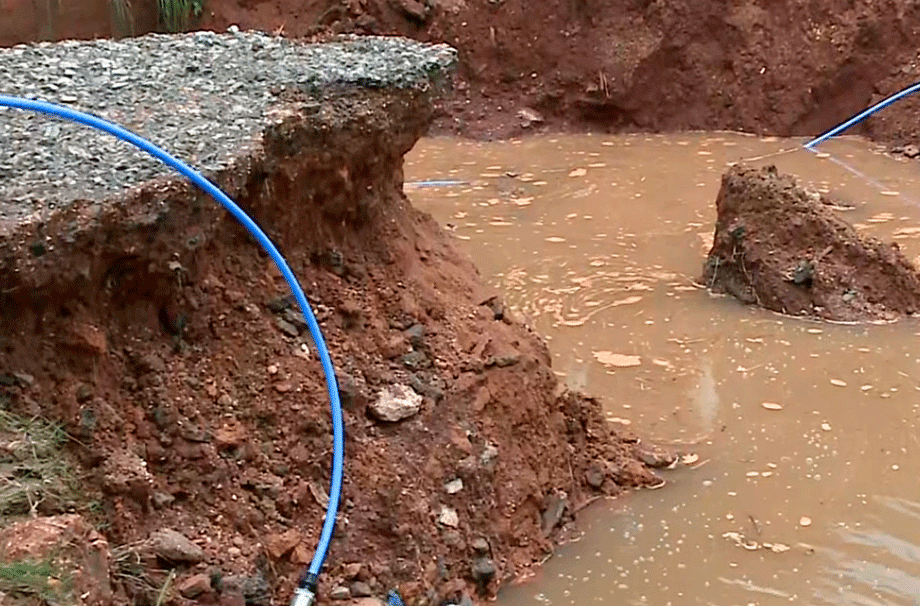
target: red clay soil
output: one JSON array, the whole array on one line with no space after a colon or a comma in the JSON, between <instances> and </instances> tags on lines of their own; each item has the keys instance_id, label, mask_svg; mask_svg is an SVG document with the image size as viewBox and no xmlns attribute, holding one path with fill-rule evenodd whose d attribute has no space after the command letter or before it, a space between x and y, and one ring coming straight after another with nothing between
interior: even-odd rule
<instances>
[{"instance_id":1,"label":"red clay soil","mask_svg":"<svg viewBox=\"0 0 920 606\"><path fill-rule=\"evenodd\" d=\"M460 51L461 67L457 90L438 123L438 130L477 136L518 135L534 118L518 116L524 107L537 111L547 128L660 131L691 129L722 129L781 135L817 135L886 96L920 80L916 40L920 39L920 4L866 0L752 0L741 3L719 0L545 0L538 5L526 0L207 0L199 27L221 30L232 24L300 37L345 32L399 34L422 40L450 43ZM920 99L907 99L853 130L897 145L916 141L920 132ZM51 31L29 0L3 0L0 22L0 45L37 38ZM70 8L66 19L58 19L56 36L109 35L112 27L103 19L105 0L88 1L83 15ZM149 11L136 14L136 29L146 32L155 25Z\"/></svg>"},{"instance_id":2,"label":"red clay soil","mask_svg":"<svg viewBox=\"0 0 920 606\"><path fill-rule=\"evenodd\" d=\"M378 594L397 585L410 604L442 605L467 593L484 597L544 556L575 510L593 498L660 481L640 459L655 465L670 463L604 420L598 402L560 390L545 343L504 308L431 217L413 209L402 192L402 158L431 122L431 107L419 100L388 100L384 92L344 101L332 115L346 117L331 125L314 117L268 134L265 158L242 162L242 172L223 175L218 183L270 231L312 299L340 376L347 432L343 506L320 596ZM204 551L184 557L177 582L200 602L267 604L285 601L312 553L323 516L332 451L328 399L319 362L286 296L286 283L241 227L183 185L157 185L85 224L68 215L44 227L58 245L39 257L7 248L0 269L0 372L0 392L14 412L62 421L94 507L85 513L102 529L117 556L112 575L115 604L150 603L167 576L151 559L136 573L130 547L161 529L176 529ZM423 396L421 411L398 424L374 420L368 409L384 388L403 384ZM189 603L181 592L170 592L170 604Z\"/></svg>"},{"instance_id":3,"label":"red clay soil","mask_svg":"<svg viewBox=\"0 0 920 606\"><path fill-rule=\"evenodd\" d=\"M834 215L828 200L799 186L793 177L780 175L773 166L758 169L737 165L724 174L717 200L717 219L713 246L708 256L702 281L715 292L730 294L745 303L759 305L778 312L843 321L886 320L920 311L920 273L894 244L887 244L861 235L850 225Z\"/></svg>"}]
</instances>

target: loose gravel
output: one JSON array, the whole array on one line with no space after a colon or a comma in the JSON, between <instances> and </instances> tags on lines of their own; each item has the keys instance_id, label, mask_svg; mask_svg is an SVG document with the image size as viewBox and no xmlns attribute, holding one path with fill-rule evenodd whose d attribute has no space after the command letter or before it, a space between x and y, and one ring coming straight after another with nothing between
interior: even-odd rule
<instances>
[{"instance_id":1,"label":"loose gravel","mask_svg":"<svg viewBox=\"0 0 920 606\"><path fill-rule=\"evenodd\" d=\"M315 94L319 91L353 87L423 89L453 68L457 53L445 45L426 45L400 38L364 37L323 44L305 44L256 32L196 33L171 36L153 34L128 40L71 41L18 46L0 51L0 94L44 100L101 116L141 135L206 174L227 167L235 157L257 143L266 123L267 110L279 103L279 96L292 92ZM127 188L170 173L169 169L128 144L93 129L43 115L0 107L0 220L17 220L80 199L103 200L124 194Z\"/></svg>"}]
</instances>

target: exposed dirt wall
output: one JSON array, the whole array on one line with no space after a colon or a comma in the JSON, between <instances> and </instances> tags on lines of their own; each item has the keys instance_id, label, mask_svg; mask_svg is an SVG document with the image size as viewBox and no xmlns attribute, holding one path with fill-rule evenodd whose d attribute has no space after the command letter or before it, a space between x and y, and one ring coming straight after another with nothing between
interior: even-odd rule
<instances>
[{"instance_id":1,"label":"exposed dirt wall","mask_svg":"<svg viewBox=\"0 0 920 606\"><path fill-rule=\"evenodd\" d=\"M412 604L442 604L465 593L481 598L543 556L575 510L590 498L660 481L639 459L643 445L605 422L597 402L560 391L544 342L505 311L431 218L411 208L402 191L402 158L434 118L429 94L380 90L332 97L303 105L265 133L262 149L215 177L219 185L246 208L284 251L313 302L339 372L347 431L346 477L341 515L320 597L380 595L395 585ZM276 270L243 230L209 200L179 182L163 180L111 205L75 204L39 227L45 246L36 250L32 224L5 240L0 268L0 368L14 378L1 389L12 411L26 416L38 414L63 423L94 507L89 513L114 549L114 602L141 603L166 581L161 557L145 560L141 549L156 530L177 530L198 547L180 568L179 587L204 583L199 602L242 593L249 604L286 599L318 536L329 478L331 434L325 385L317 357ZM380 401L388 391L416 404L403 421L381 422ZM144 565L130 576L120 567L134 544Z\"/></svg>"}]
</instances>

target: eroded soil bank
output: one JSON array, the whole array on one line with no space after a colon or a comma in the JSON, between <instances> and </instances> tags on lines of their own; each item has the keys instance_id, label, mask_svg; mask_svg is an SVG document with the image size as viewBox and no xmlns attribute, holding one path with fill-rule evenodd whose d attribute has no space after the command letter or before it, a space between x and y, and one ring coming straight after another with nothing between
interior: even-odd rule
<instances>
[{"instance_id":1,"label":"eroded soil bank","mask_svg":"<svg viewBox=\"0 0 920 606\"><path fill-rule=\"evenodd\" d=\"M716 202L717 216L713 246L708 255L701 281L715 292L727 293L748 304L756 304L778 312L844 321L893 319L920 310L920 276L911 261L901 253L897 244L890 244L859 234L854 227L835 215L831 209L833 201L817 192L808 191L791 176L779 174L775 167L754 168L738 164L724 174Z\"/></svg>"},{"instance_id":2,"label":"eroded soil bank","mask_svg":"<svg viewBox=\"0 0 920 606\"><path fill-rule=\"evenodd\" d=\"M205 0L203 16L192 26L222 31L232 24L296 37L348 32L404 35L423 41L447 42L460 51L459 83L438 122L439 128L471 135L509 135L542 122L551 127L614 131L733 130L780 135L818 134L870 105L920 79L916 40L920 34L920 9L915 3L836 0L754 0L733 3L726 0L546 0L537 12L527 0L476 1L462 0L259 0ZM118 34L120 21L103 0L58 8L57 14L25 0L5 0L0 21L0 44L74 36L87 37ZM908 98L853 131L898 144L916 142L920 120L920 101ZM141 34L157 26L149 6L135 6L134 27Z\"/></svg>"},{"instance_id":3,"label":"eroded soil bank","mask_svg":"<svg viewBox=\"0 0 920 606\"><path fill-rule=\"evenodd\" d=\"M101 561L90 547L70 558L94 575L97 589L73 594L87 604L154 603L165 585L167 603L282 603L311 556L323 517L331 453L331 428L324 380L315 351L278 272L245 231L212 201L177 179L163 177L101 204L77 201L6 224L0 266L0 392L4 409L21 418L42 417L62 424L79 489L69 499L47 499L5 514L33 512L43 517L76 510L84 519L56 518L49 522L63 541L75 536L105 547ZM211 177L262 225L286 255L314 305L339 373L347 427L345 488L338 527L319 598L379 596L397 586L409 604L442 604L482 598L544 556L575 511L591 498L661 481L647 467L671 462L604 420L597 402L560 389L544 341L511 315L430 216L414 210L402 193L402 158L432 122L434 100L443 90L442 68L428 66L429 82L399 82L370 89L320 89L315 96L287 96L267 118L262 136ZM26 555L13 548L36 522L23 522L0 531L0 546L8 558L43 558L53 546ZM388 391L403 401L398 413L380 406ZM5 481L16 481L16 460L1 469Z\"/></svg>"}]
</instances>

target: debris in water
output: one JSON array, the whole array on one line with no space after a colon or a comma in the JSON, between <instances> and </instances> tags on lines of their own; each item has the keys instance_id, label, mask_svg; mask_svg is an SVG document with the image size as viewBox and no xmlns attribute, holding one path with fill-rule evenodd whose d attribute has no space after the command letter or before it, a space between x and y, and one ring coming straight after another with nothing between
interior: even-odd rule
<instances>
[{"instance_id":1,"label":"debris in water","mask_svg":"<svg viewBox=\"0 0 920 606\"><path fill-rule=\"evenodd\" d=\"M846 382L839 379L831 379L830 382L833 385L840 387L844 387L848 384Z\"/></svg>"},{"instance_id":2,"label":"debris in water","mask_svg":"<svg viewBox=\"0 0 920 606\"><path fill-rule=\"evenodd\" d=\"M622 368L629 367L633 367L641 365L641 359L639 356L619 354L608 351L597 351L592 354L602 365Z\"/></svg>"},{"instance_id":3,"label":"debris in water","mask_svg":"<svg viewBox=\"0 0 920 606\"><path fill-rule=\"evenodd\" d=\"M583 168L576 168L569 173L569 177L581 177L586 175L587 174L587 170Z\"/></svg>"},{"instance_id":4,"label":"debris in water","mask_svg":"<svg viewBox=\"0 0 920 606\"><path fill-rule=\"evenodd\" d=\"M812 519L806 516L802 516L799 521L800 526L805 527L809 527L812 523Z\"/></svg>"},{"instance_id":5,"label":"debris in water","mask_svg":"<svg viewBox=\"0 0 920 606\"><path fill-rule=\"evenodd\" d=\"M782 405L772 402L763 402L762 404L763 408L770 410L782 410Z\"/></svg>"},{"instance_id":6,"label":"debris in water","mask_svg":"<svg viewBox=\"0 0 920 606\"><path fill-rule=\"evenodd\" d=\"M830 424L826 422L825 422L821 424L821 429L824 431L831 431L831 429L832 429Z\"/></svg>"},{"instance_id":7,"label":"debris in water","mask_svg":"<svg viewBox=\"0 0 920 606\"><path fill-rule=\"evenodd\" d=\"M565 240L564 238L558 237L552 236L554 237L548 237L545 239L547 242L556 243L564 242Z\"/></svg>"},{"instance_id":8,"label":"debris in water","mask_svg":"<svg viewBox=\"0 0 920 606\"><path fill-rule=\"evenodd\" d=\"M639 296L632 296L619 300L610 303L609 307L616 307L618 306L634 304L642 301L643 297Z\"/></svg>"},{"instance_id":9,"label":"debris in water","mask_svg":"<svg viewBox=\"0 0 920 606\"><path fill-rule=\"evenodd\" d=\"M687 465L691 465L699 461L699 455L694 453L690 453L682 456L681 459L682 464Z\"/></svg>"},{"instance_id":10,"label":"debris in water","mask_svg":"<svg viewBox=\"0 0 920 606\"><path fill-rule=\"evenodd\" d=\"M790 546L780 543L774 543L766 542L762 543L749 539L741 533L737 532L726 532L721 536L738 546L750 551L766 549L775 553L782 553L790 550Z\"/></svg>"}]
</instances>

